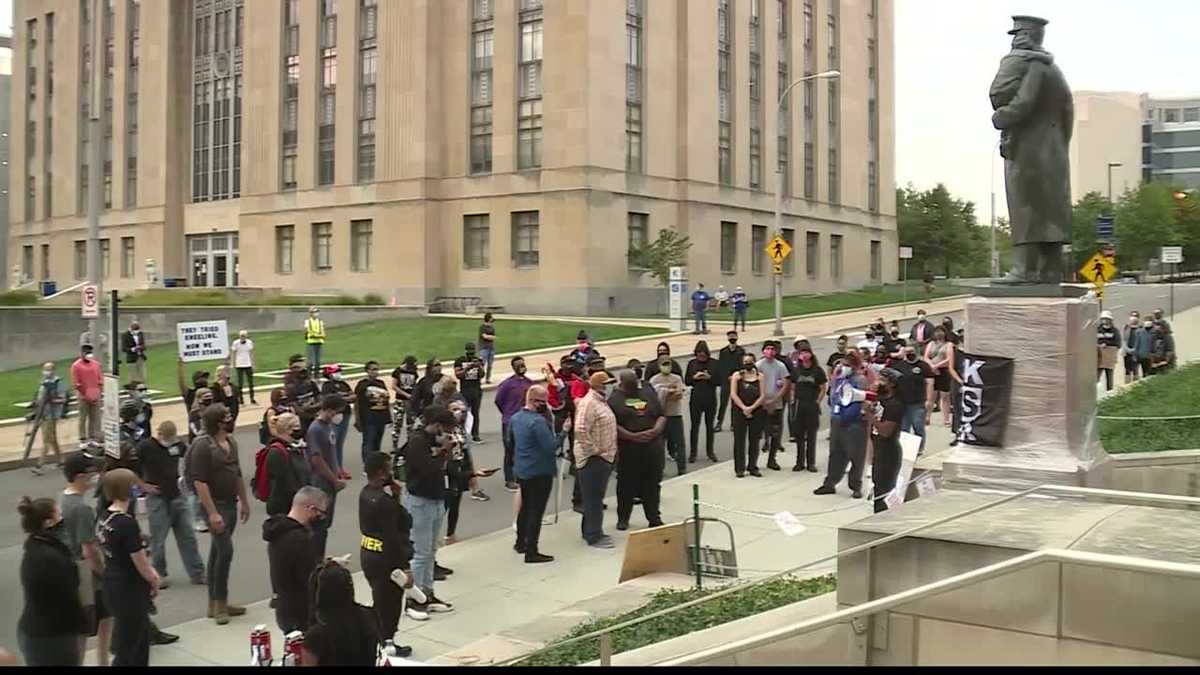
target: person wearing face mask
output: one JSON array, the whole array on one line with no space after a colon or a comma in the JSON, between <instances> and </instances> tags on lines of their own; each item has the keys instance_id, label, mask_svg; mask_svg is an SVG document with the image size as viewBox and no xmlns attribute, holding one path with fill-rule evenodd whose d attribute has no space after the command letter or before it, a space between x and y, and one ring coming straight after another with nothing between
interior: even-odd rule
<instances>
[{"instance_id":1,"label":"person wearing face mask","mask_svg":"<svg viewBox=\"0 0 1200 675\"><path fill-rule=\"evenodd\" d=\"M410 402L410 413L415 417L419 417L423 410L434 402L435 388L443 377L442 372L442 366L439 360L435 358L430 358L425 365L425 371L422 377L416 383Z\"/></svg>"},{"instance_id":2,"label":"person wearing face mask","mask_svg":"<svg viewBox=\"0 0 1200 675\"><path fill-rule=\"evenodd\" d=\"M304 336L307 352L307 359L311 376L314 380L320 371L321 365L320 361L322 352L326 339L325 323L320 318L320 313L318 307L311 307L303 326Z\"/></svg>"},{"instance_id":3,"label":"person wearing face mask","mask_svg":"<svg viewBox=\"0 0 1200 675\"><path fill-rule=\"evenodd\" d=\"M70 550L58 535L63 526L63 515L53 499L23 497L18 505L22 529L27 534L20 566L20 579L24 597L24 604L17 626L18 641L27 666L59 666L70 667L82 665L80 634L87 621L80 600L80 582L79 569Z\"/></svg>"},{"instance_id":4,"label":"person wearing face mask","mask_svg":"<svg viewBox=\"0 0 1200 675\"><path fill-rule=\"evenodd\" d=\"M679 365L674 360L670 358L671 353L669 344L664 341L659 343L656 348L656 355L654 359L647 362L651 367L646 368L643 374L643 382L649 385L651 379L659 373L658 365L664 358L668 359L671 369L671 373L682 377L683 372Z\"/></svg>"},{"instance_id":5,"label":"person wearing face mask","mask_svg":"<svg viewBox=\"0 0 1200 675\"><path fill-rule=\"evenodd\" d=\"M944 329L947 339L952 343L957 346L960 342L958 333L955 330L953 320L947 316L942 319L941 327Z\"/></svg>"},{"instance_id":6,"label":"person wearing face mask","mask_svg":"<svg viewBox=\"0 0 1200 675\"><path fill-rule=\"evenodd\" d=\"M565 430L570 429L571 420L564 421L564 432L556 434L551 427L547 389L540 385L533 385L527 390L525 406L510 418L510 428L514 445L514 472L520 486L521 504L518 515L515 551L523 555L526 563L543 563L553 561L553 557L542 553L538 548L543 515L556 478L558 450L565 435Z\"/></svg>"},{"instance_id":7,"label":"person wearing face mask","mask_svg":"<svg viewBox=\"0 0 1200 675\"><path fill-rule=\"evenodd\" d=\"M1165 319L1164 311L1161 307L1155 309L1153 313L1153 318L1154 322L1159 323L1164 323L1169 332L1171 328L1170 322Z\"/></svg>"},{"instance_id":8,"label":"person wearing face mask","mask_svg":"<svg viewBox=\"0 0 1200 675\"><path fill-rule=\"evenodd\" d=\"M193 585L203 585L206 581L205 567L199 553L193 524L194 516L179 488L179 464L184 451L173 421L166 420L160 423L154 436L146 437L139 445L140 471L147 497L150 532L150 552L153 565L160 578L160 589L169 587L165 545L168 533L174 533L180 557Z\"/></svg>"},{"instance_id":9,"label":"person wearing face mask","mask_svg":"<svg viewBox=\"0 0 1200 675\"><path fill-rule=\"evenodd\" d=\"M702 417L704 422L707 458L713 462L718 461L713 448L714 433L713 418L717 404L719 372L717 364L711 357L706 341L699 341L694 349L694 358L688 363L684 384L690 388L689 403L690 427L689 462L696 462L699 448L699 434Z\"/></svg>"},{"instance_id":10,"label":"person wearing face mask","mask_svg":"<svg viewBox=\"0 0 1200 675\"><path fill-rule=\"evenodd\" d=\"M230 359L237 373L237 396L239 403L244 404L247 386L251 404L256 405L254 382L254 368L255 364L254 349L254 342L248 336L248 331L240 329L238 339L232 342L230 346Z\"/></svg>"},{"instance_id":11,"label":"person wearing face mask","mask_svg":"<svg viewBox=\"0 0 1200 675\"><path fill-rule=\"evenodd\" d=\"M649 383L656 393L666 418L665 437L668 457L675 460L677 467L677 475L684 475L687 471L686 447L684 446L683 409L684 379L672 371L672 365L678 366L668 357L662 357L657 364L657 373L650 378Z\"/></svg>"},{"instance_id":12,"label":"person wearing face mask","mask_svg":"<svg viewBox=\"0 0 1200 675\"><path fill-rule=\"evenodd\" d=\"M81 453L68 456L63 466L66 485L60 499L60 508L64 523L55 533L71 552L78 568L81 583L85 620L79 635L79 652L81 660L89 637L96 637L97 666L109 666L109 645L111 637L112 619L102 592L101 578L104 568L103 557L96 543L96 512L89 502L89 494L95 492L99 478L98 467L92 459ZM90 596L85 589L91 589Z\"/></svg>"},{"instance_id":13,"label":"person wearing face mask","mask_svg":"<svg viewBox=\"0 0 1200 675\"><path fill-rule=\"evenodd\" d=\"M299 354L293 354L289 360L289 371L284 381L287 398L291 403L294 411L301 418L302 430L306 433L315 418L320 407L321 389L311 376L303 356Z\"/></svg>"},{"instance_id":14,"label":"person wearing face mask","mask_svg":"<svg viewBox=\"0 0 1200 675\"><path fill-rule=\"evenodd\" d=\"M1106 391L1111 391L1113 387L1113 374L1116 364L1117 356L1121 348L1121 334L1114 324L1111 311L1106 310L1101 313L1100 322L1097 331L1098 368L1097 375L1098 381L1102 376L1105 380Z\"/></svg>"},{"instance_id":15,"label":"person wearing face mask","mask_svg":"<svg viewBox=\"0 0 1200 675\"><path fill-rule=\"evenodd\" d=\"M827 378L823 369L816 359L808 340L801 336L795 340L795 352L796 358L791 367L791 402L789 408L789 425L793 438L797 444L797 458L792 470L796 472L805 471L817 473L816 460L816 445L817 435L820 424L820 403L823 399L827 382Z\"/></svg>"},{"instance_id":16,"label":"person wearing face mask","mask_svg":"<svg viewBox=\"0 0 1200 675\"><path fill-rule=\"evenodd\" d=\"M344 480L350 479L350 473L344 470L344 449L345 443L351 423L352 413L352 407L355 400L354 392L346 381L340 364L331 364L324 369L325 380L321 386L321 397L335 396L341 399L345 405L345 413L335 425L334 440L337 463L339 470L338 477Z\"/></svg>"},{"instance_id":17,"label":"person wearing face mask","mask_svg":"<svg viewBox=\"0 0 1200 675\"><path fill-rule=\"evenodd\" d=\"M392 388L395 394L392 404L392 444L394 450L398 450L402 445L401 438L406 437L416 419L410 408L410 402L413 396L419 378L416 357L408 354L400 365L391 373L392 383Z\"/></svg>"},{"instance_id":18,"label":"person wearing face mask","mask_svg":"<svg viewBox=\"0 0 1200 675\"><path fill-rule=\"evenodd\" d=\"M580 330L577 336L577 344L575 349L570 352L569 356L577 365L581 369L585 369L589 361L594 358L599 356L599 353L592 344L586 331Z\"/></svg>"},{"instance_id":19,"label":"person wearing face mask","mask_svg":"<svg viewBox=\"0 0 1200 675\"><path fill-rule=\"evenodd\" d=\"M389 410L390 398L386 384L380 379L378 362L371 360L365 364L366 376L357 383L354 390L355 428L362 433L361 455L365 465L366 458L381 451L383 438L392 417Z\"/></svg>"},{"instance_id":20,"label":"person wearing face mask","mask_svg":"<svg viewBox=\"0 0 1200 675\"><path fill-rule=\"evenodd\" d=\"M294 413L284 412L276 417L273 425L274 435L267 444L265 466L268 484L268 496L265 506L268 516L276 516L286 514L291 507L293 497L303 487L311 483L308 461L305 455L303 438L300 420Z\"/></svg>"},{"instance_id":21,"label":"person wearing face mask","mask_svg":"<svg viewBox=\"0 0 1200 675\"><path fill-rule=\"evenodd\" d=\"M733 309L733 324L735 331L739 326L743 333L746 329L746 318L750 302L748 296L744 291L742 287L738 285L730 299Z\"/></svg>"},{"instance_id":22,"label":"person wearing face mask","mask_svg":"<svg viewBox=\"0 0 1200 675\"><path fill-rule=\"evenodd\" d=\"M53 454L55 464L61 464L62 458L57 431L58 421L64 417L67 397L66 387L55 373L55 366L53 362L43 364L41 382L33 399L33 404L35 419L40 415L38 430L42 433L43 447L36 465L32 470L33 475L42 475L43 464L48 454Z\"/></svg>"},{"instance_id":23,"label":"person wearing face mask","mask_svg":"<svg viewBox=\"0 0 1200 675\"><path fill-rule=\"evenodd\" d=\"M1153 351L1154 337L1154 322L1148 319L1143 321L1136 347L1136 355L1139 361L1139 367L1142 377L1147 377L1153 374L1151 363L1151 355Z\"/></svg>"},{"instance_id":24,"label":"person wearing face mask","mask_svg":"<svg viewBox=\"0 0 1200 675\"><path fill-rule=\"evenodd\" d=\"M410 537L412 518L400 503L401 487L393 476L390 457L383 453L377 453L368 457L365 467L368 479L359 496L360 562L373 596L372 609L379 623L381 637L386 641L393 639L399 623L405 592L413 587L414 578L410 570L413 548ZM396 655L411 655L411 647L395 646ZM413 620L428 620L428 614L414 612Z\"/></svg>"},{"instance_id":25,"label":"person wearing face mask","mask_svg":"<svg viewBox=\"0 0 1200 675\"><path fill-rule=\"evenodd\" d=\"M934 328L933 324L928 321L926 312L922 309L917 311L917 319L910 331L910 342L914 347L918 354L923 354L926 344L932 339Z\"/></svg>"},{"instance_id":26,"label":"person wearing face mask","mask_svg":"<svg viewBox=\"0 0 1200 675\"><path fill-rule=\"evenodd\" d=\"M412 518L411 539L413 547L412 568L414 583L425 595L427 601L409 603L411 617L413 611L422 614L453 611L453 605L434 596L435 562L439 535L445 513L445 474L450 442L448 431L455 425L454 417L447 409L431 404L421 414L422 425L413 431L406 447L406 489L403 504Z\"/></svg>"},{"instance_id":27,"label":"person wearing face mask","mask_svg":"<svg viewBox=\"0 0 1200 675\"><path fill-rule=\"evenodd\" d=\"M832 380L843 359L847 353L849 343L849 339L847 335L842 335L837 338L835 350L826 360L827 377Z\"/></svg>"},{"instance_id":28,"label":"person wearing face mask","mask_svg":"<svg viewBox=\"0 0 1200 675\"><path fill-rule=\"evenodd\" d=\"M152 601L157 595L160 580L150 561L137 519L129 513L133 487L138 483L138 478L131 470L121 468L105 472L101 480L101 487L106 498L110 503L108 509L100 514L97 526L97 540L105 558L103 585L106 602L115 615L112 648L114 655L112 667L148 666L152 627L149 614Z\"/></svg>"},{"instance_id":29,"label":"person wearing face mask","mask_svg":"<svg viewBox=\"0 0 1200 675\"><path fill-rule=\"evenodd\" d=\"M765 398L762 406L767 415L767 425L764 436L764 441L768 455L767 469L778 471L782 468L776 460L776 452L783 452L783 412L791 389L790 372L786 363L778 357L780 349L780 342L772 340L764 344L763 355L756 365L761 376Z\"/></svg>"},{"instance_id":30,"label":"person wearing face mask","mask_svg":"<svg viewBox=\"0 0 1200 675\"><path fill-rule=\"evenodd\" d=\"M185 365L181 358L177 360L177 381L180 395L184 400L186 406L190 408L195 400L196 392L200 389L209 389L209 373L203 370L199 370L194 372L191 379L192 386L188 386L185 379L184 369Z\"/></svg>"},{"instance_id":31,"label":"person wearing face mask","mask_svg":"<svg viewBox=\"0 0 1200 675\"><path fill-rule=\"evenodd\" d=\"M215 402L223 404L229 410L235 425L240 412L240 404L237 392L230 379L230 371L228 365L219 365L216 371L216 381L212 388Z\"/></svg>"},{"instance_id":32,"label":"person wearing face mask","mask_svg":"<svg viewBox=\"0 0 1200 675\"><path fill-rule=\"evenodd\" d=\"M616 458L618 441L615 416L605 399L605 389L609 379L606 373L596 372L588 379L588 392L577 400L575 431L577 440L573 450L573 457L576 470L576 484L579 488L581 503L578 511L582 514L581 529L584 540L591 546L599 548L614 548L611 538L603 532L603 500Z\"/></svg>"},{"instance_id":33,"label":"person wearing face mask","mask_svg":"<svg viewBox=\"0 0 1200 675\"><path fill-rule=\"evenodd\" d=\"M152 435L153 406L149 399L148 387L142 382L137 380L132 380L126 385L124 395L137 406L138 411L135 420L143 438Z\"/></svg>"},{"instance_id":34,"label":"person wearing face mask","mask_svg":"<svg viewBox=\"0 0 1200 675\"><path fill-rule=\"evenodd\" d=\"M856 351L850 351L844 356L829 390L831 412L828 469L823 484L814 491L814 495L831 495L836 493L836 487L846 473L847 464L850 468L848 482L854 499L861 498L861 483L866 455L867 433L862 414L863 402L844 403L845 387L866 392L873 384L868 381L860 356Z\"/></svg>"},{"instance_id":35,"label":"person wearing face mask","mask_svg":"<svg viewBox=\"0 0 1200 675\"><path fill-rule=\"evenodd\" d=\"M901 467L902 452L899 440L900 426L904 413L904 406L895 394L902 373L890 368L882 370L876 384L877 402L864 406L864 415L874 442L874 452L872 466L873 502L875 514L888 509L883 498L895 488Z\"/></svg>"},{"instance_id":36,"label":"person wearing face mask","mask_svg":"<svg viewBox=\"0 0 1200 675\"><path fill-rule=\"evenodd\" d=\"M103 376L101 365L95 358L92 345L84 345L81 351L81 357L72 364L71 371L72 382L76 395L79 423L79 436L81 447L88 441L103 442L103 433L101 426Z\"/></svg>"},{"instance_id":37,"label":"person wearing face mask","mask_svg":"<svg viewBox=\"0 0 1200 675\"><path fill-rule=\"evenodd\" d=\"M262 539L267 542L269 574L273 596L272 601L277 625L284 634L307 628L309 615L308 592L308 578L320 561L313 539L312 525L324 517L328 503L326 494L316 487L306 486L295 493L287 510L282 514L272 514L262 525Z\"/></svg>"},{"instance_id":38,"label":"person wearing face mask","mask_svg":"<svg viewBox=\"0 0 1200 675\"><path fill-rule=\"evenodd\" d=\"M925 427L929 423L935 394L934 389L935 374L929 363L919 358L913 346L909 345L902 349L903 358L902 362L891 365L900 374L895 386L896 397L903 406L903 415L901 423L901 431L912 433L921 437L921 451L924 450L926 439Z\"/></svg>"},{"instance_id":39,"label":"person wearing face mask","mask_svg":"<svg viewBox=\"0 0 1200 675\"><path fill-rule=\"evenodd\" d=\"M460 388L471 412L472 418L471 439L476 443L482 443L479 427L480 421L480 408L482 400L482 382L484 378L486 366L483 361L476 353L476 343L466 343L464 349L464 355L456 359L453 365L455 376L460 382Z\"/></svg>"},{"instance_id":40,"label":"person wearing face mask","mask_svg":"<svg viewBox=\"0 0 1200 675\"><path fill-rule=\"evenodd\" d=\"M952 410L950 398L952 378L950 373L952 369L955 355L955 347L949 340L946 329L942 326L938 326L935 330L933 340L927 345L924 358L929 363L935 374L934 384L939 400L944 426L950 426Z\"/></svg>"},{"instance_id":41,"label":"person wearing face mask","mask_svg":"<svg viewBox=\"0 0 1200 675\"><path fill-rule=\"evenodd\" d=\"M326 395L322 399L317 417L310 427L306 435L305 455L308 462L311 484L324 490L329 499L328 512L327 517L314 526L314 539L320 558L324 559L328 532L334 519L337 494L347 486L336 452L335 443L336 428L345 420L346 403L342 397L335 395Z\"/></svg>"},{"instance_id":42,"label":"person wearing face mask","mask_svg":"<svg viewBox=\"0 0 1200 675\"><path fill-rule=\"evenodd\" d=\"M719 350L716 376L720 387L719 406L713 431L718 433L722 430L726 412L730 399L730 377L740 369L745 350L738 343L738 333L733 330L727 332L728 345Z\"/></svg>"},{"instance_id":43,"label":"person wearing face mask","mask_svg":"<svg viewBox=\"0 0 1200 675\"><path fill-rule=\"evenodd\" d=\"M767 415L762 406L765 400L765 390L762 384L762 378L756 366L753 354L747 353L742 356L741 369L730 377L731 398L734 408L731 412L731 426L734 436L733 450L735 474L738 478L744 477L747 471L754 477L763 477L757 465L761 437L766 424Z\"/></svg>"},{"instance_id":44,"label":"person wearing face mask","mask_svg":"<svg viewBox=\"0 0 1200 675\"><path fill-rule=\"evenodd\" d=\"M1156 321L1153 326L1154 339L1150 359L1151 373L1155 375L1167 373L1175 368L1176 362L1175 341L1169 324L1165 321Z\"/></svg>"},{"instance_id":45,"label":"person wearing face mask","mask_svg":"<svg viewBox=\"0 0 1200 675\"><path fill-rule=\"evenodd\" d=\"M642 385L633 371L620 372L618 389L607 399L617 421L618 448L617 459L617 530L628 530L635 496L640 498L649 527L661 526L660 500L661 482L665 461L662 437L667 422L657 396Z\"/></svg>"},{"instance_id":46,"label":"person wearing face mask","mask_svg":"<svg viewBox=\"0 0 1200 675\"><path fill-rule=\"evenodd\" d=\"M501 415L501 427L504 450L504 460L503 467L505 487L510 493L515 493L519 490L513 470L513 456L514 448L509 430L511 418L523 407L527 390L534 384L526 375L526 366L523 357L517 356L511 360L512 375L500 383L494 394L494 402Z\"/></svg>"},{"instance_id":47,"label":"person wearing face mask","mask_svg":"<svg viewBox=\"0 0 1200 675\"><path fill-rule=\"evenodd\" d=\"M864 332L864 337L856 344L856 348L860 351L865 351L872 356L880 344L879 338L873 326L868 326Z\"/></svg>"},{"instance_id":48,"label":"person wearing face mask","mask_svg":"<svg viewBox=\"0 0 1200 675\"><path fill-rule=\"evenodd\" d=\"M121 351L125 356L130 380L147 381L147 371L146 367L147 355L147 342L139 323L135 321L131 323L128 330L121 335L120 342Z\"/></svg>"},{"instance_id":49,"label":"person wearing face mask","mask_svg":"<svg viewBox=\"0 0 1200 675\"><path fill-rule=\"evenodd\" d=\"M1127 324L1124 328L1122 336L1123 350L1123 363L1125 375L1125 383L1129 384L1139 379L1140 362L1137 355L1139 343L1142 335L1141 330L1140 313L1135 310L1130 313Z\"/></svg>"}]
</instances>

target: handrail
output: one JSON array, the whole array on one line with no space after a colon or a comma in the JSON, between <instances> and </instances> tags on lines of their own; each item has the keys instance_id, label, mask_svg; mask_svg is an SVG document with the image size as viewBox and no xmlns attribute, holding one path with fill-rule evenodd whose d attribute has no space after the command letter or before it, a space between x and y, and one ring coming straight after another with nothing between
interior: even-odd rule
<instances>
[{"instance_id":1,"label":"handrail","mask_svg":"<svg viewBox=\"0 0 1200 675\"><path fill-rule=\"evenodd\" d=\"M522 655L513 657L496 664L500 666L512 665L547 650L594 638L687 608L752 587L763 584L836 559L866 551L911 535L917 532L948 523L963 517L975 514L1036 493L1054 493L1070 496L1090 497L1101 496L1174 506L1200 507L1200 498L1119 491L1048 484L1043 484L1015 493L985 504L969 508L920 525L855 546L798 566L760 578L745 584L735 584L711 594L579 636L545 645Z\"/></svg>"},{"instance_id":2,"label":"handrail","mask_svg":"<svg viewBox=\"0 0 1200 675\"><path fill-rule=\"evenodd\" d=\"M706 649L679 657L672 657L649 665L672 666L709 661L731 654L767 645L772 643L875 614L931 596L951 591L1041 564L1053 562L1121 570L1145 572L1200 579L1200 565L1159 561L1133 557L1058 549L1045 549L1026 554L915 588L903 591L820 617L810 619L735 642Z\"/></svg>"},{"instance_id":3,"label":"handrail","mask_svg":"<svg viewBox=\"0 0 1200 675\"><path fill-rule=\"evenodd\" d=\"M61 290L49 296L42 298L42 300L52 300L56 298L79 289L92 282L86 281L82 281L72 286Z\"/></svg>"}]
</instances>

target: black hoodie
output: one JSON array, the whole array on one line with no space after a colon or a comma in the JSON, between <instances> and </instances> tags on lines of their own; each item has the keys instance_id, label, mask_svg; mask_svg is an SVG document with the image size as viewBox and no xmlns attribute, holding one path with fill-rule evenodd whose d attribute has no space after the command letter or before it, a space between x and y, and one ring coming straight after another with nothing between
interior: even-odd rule
<instances>
[{"instance_id":1,"label":"black hoodie","mask_svg":"<svg viewBox=\"0 0 1200 675\"><path fill-rule=\"evenodd\" d=\"M308 626L309 578L318 563L318 553L313 543L311 529L286 515L276 515L263 522L263 539L267 541L271 583L276 598L274 604L281 630L286 633L295 630L303 630Z\"/></svg>"}]
</instances>

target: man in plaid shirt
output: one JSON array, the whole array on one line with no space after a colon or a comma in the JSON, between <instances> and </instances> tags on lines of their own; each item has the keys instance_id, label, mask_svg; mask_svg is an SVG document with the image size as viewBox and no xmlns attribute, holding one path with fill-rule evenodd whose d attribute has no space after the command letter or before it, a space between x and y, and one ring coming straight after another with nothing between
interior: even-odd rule
<instances>
[{"instance_id":1,"label":"man in plaid shirt","mask_svg":"<svg viewBox=\"0 0 1200 675\"><path fill-rule=\"evenodd\" d=\"M614 548L613 540L603 532L603 501L616 458L617 448L617 426L616 419L604 396L605 388L609 378L608 374L602 371L592 374L588 381L590 391L576 402L574 460L576 468L576 482L581 488L583 503L582 534L588 545L599 548Z\"/></svg>"}]
</instances>

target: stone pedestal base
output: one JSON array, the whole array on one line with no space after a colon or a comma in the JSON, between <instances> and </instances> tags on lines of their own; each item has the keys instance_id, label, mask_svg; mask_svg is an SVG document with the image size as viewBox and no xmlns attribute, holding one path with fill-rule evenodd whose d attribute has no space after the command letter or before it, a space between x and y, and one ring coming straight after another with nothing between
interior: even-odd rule
<instances>
[{"instance_id":1,"label":"stone pedestal base","mask_svg":"<svg viewBox=\"0 0 1200 675\"><path fill-rule=\"evenodd\" d=\"M1090 300L1051 298L972 298L966 303L966 352L1014 358L1015 363L1009 420L1002 449L961 445L943 462L943 483L953 487L1000 487L1008 489L1023 489L1044 483L1106 488L1111 477L1111 463L1098 441L1096 426L1096 334L1098 318L1098 304Z\"/></svg>"}]
</instances>

